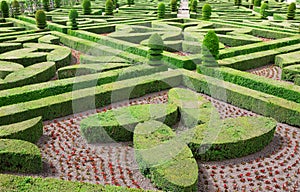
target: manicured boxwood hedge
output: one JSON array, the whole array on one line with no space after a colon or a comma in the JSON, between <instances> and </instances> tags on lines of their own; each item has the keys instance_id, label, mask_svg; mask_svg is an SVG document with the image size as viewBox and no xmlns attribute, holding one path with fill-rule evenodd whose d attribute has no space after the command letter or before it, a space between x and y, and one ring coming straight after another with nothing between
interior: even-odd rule
<instances>
[{"instance_id":1,"label":"manicured boxwood hedge","mask_svg":"<svg viewBox=\"0 0 300 192\"><path fill-rule=\"evenodd\" d=\"M5 43L0 43L0 53L2 53L15 50L20 49L23 47L21 43L9 43L3 42Z\"/></svg>"},{"instance_id":2,"label":"manicured boxwood hedge","mask_svg":"<svg viewBox=\"0 0 300 192\"><path fill-rule=\"evenodd\" d=\"M172 130L172 129L163 123L152 120L137 125L134 132L134 139L135 157L140 169L142 173L151 178L152 182L158 187L165 191L197 191L198 167L191 151L185 143L176 139L176 135Z\"/></svg>"},{"instance_id":3,"label":"manicured boxwood hedge","mask_svg":"<svg viewBox=\"0 0 300 192\"><path fill-rule=\"evenodd\" d=\"M233 158L237 158L251 154L261 150L272 141L275 131L277 122L273 119L264 117L240 117L236 118L231 118L225 119L220 122L215 121L213 124L203 124L196 127L195 128L194 136L189 143L189 146L193 152L195 158L206 161L217 160L229 159Z\"/></svg>"},{"instance_id":4,"label":"manicured boxwood hedge","mask_svg":"<svg viewBox=\"0 0 300 192\"><path fill-rule=\"evenodd\" d=\"M282 68L286 66L298 64L300 64L299 55L300 55L300 51L294 51L296 52L289 53L278 55L275 57L275 64L281 67Z\"/></svg>"},{"instance_id":5,"label":"manicured boxwood hedge","mask_svg":"<svg viewBox=\"0 0 300 192\"><path fill-rule=\"evenodd\" d=\"M281 78L284 80L295 82L299 77L300 79L300 64L296 65L293 65L285 67L282 70L282 74Z\"/></svg>"},{"instance_id":6,"label":"manicured boxwood hedge","mask_svg":"<svg viewBox=\"0 0 300 192\"><path fill-rule=\"evenodd\" d=\"M24 68L22 65L16 63L4 61L0 61L0 78L3 79L9 74L15 71L17 71Z\"/></svg>"},{"instance_id":7,"label":"manicured boxwood hedge","mask_svg":"<svg viewBox=\"0 0 300 192\"><path fill-rule=\"evenodd\" d=\"M138 123L147 121L151 119L162 121L168 125L174 125L177 121L177 106L173 104L168 105L166 104L158 105L160 104L148 104L144 105L139 105L124 107L118 109L110 110L104 113L100 113L86 118L82 120L80 124L80 128L81 132L88 143L104 142L121 141L132 141L134 128Z\"/></svg>"},{"instance_id":8,"label":"manicured boxwood hedge","mask_svg":"<svg viewBox=\"0 0 300 192\"><path fill-rule=\"evenodd\" d=\"M8 139L0 139L0 171L24 172L37 173L41 171L42 167L42 161L39 148L35 145L29 142L20 140Z\"/></svg>"},{"instance_id":9,"label":"manicured boxwood hedge","mask_svg":"<svg viewBox=\"0 0 300 192\"><path fill-rule=\"evenodd\" d=\"M0 126L0 139L15 139L27 141L32 143L36 143L42 135L43 133L43 129L42 116L20 122L8 125Z\"/></svg>"}]
</instances>

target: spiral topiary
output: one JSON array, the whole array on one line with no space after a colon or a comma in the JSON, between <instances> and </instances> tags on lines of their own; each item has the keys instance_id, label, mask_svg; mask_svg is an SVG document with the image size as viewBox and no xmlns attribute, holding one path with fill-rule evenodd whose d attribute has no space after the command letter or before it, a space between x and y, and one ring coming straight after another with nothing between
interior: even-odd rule
<instances>
[{"instance_id":1,"label":"spiral topiary","mask_svg":"<svg viewBox=\"0 0 300 192\"><path fill-rule=\"evenodd\" d=\"M171 12L176 12L177 10L177 0L171 0L170 3L171 8Z\"/></svg>"},{"instance_id":2,"label":"spiral topiary","mask_svg":"<svg viewBox=\"0 0 300 192\"><path fill-rule=\"evenodd\" d=\"M47 24L46 19L46 15L44 11L42 10L38 10L35 15L36 22L37 26L39 29L43 29L46 28Z\"/></svg>"},{"instance_id":3,"label":"spiral topiary","mask_svg":"<svg viewBox=\"0 0 300 192\"><path fill-rule=\"evenodd\" d=\"M293 20L295 17L296 4L293 2L288 6L287 17L288 20Z\"/></svg>"},{"instance_id":4,"label":"spiral topiary","mask_svg":"<svg viewBox=\"0 0 300 192\"><path fill-rule=\"evenodd\" d=\"M263 19L267 19L268 15L266 10L268 9L268 4L264 2L261 6L260 10L261 18Z\"/></svg>"},{"instance_id":5,"label":"spiral topiary","mask_svg":"<svg viewBox=\"0 0 300 192\"><path fill-rule=\"evenodd\" d=\"M83 14L86 15L90 15L92 10L91 9L91 4L90 0L83 0L82 6L83 10Z\"/></svg>"},{"instance_id":6,"label":"spiral topiary","mask_svg":"<svg viewBox=\"0 0 300 192\"><path fill-rule=\"evenodd\" d=\"M9 7L7 2L6 1L2 1L1 3L1 7L2 17L5 18L9 17Z\"/></svg>"},{"instance_id":7,"label":"spiral topiary","mask_svg":"<svg viewBox=\"0 0 300 192\"><path fill-rule=\"evenodd\" d=\"M202 58L202 64L205 66L216 66L217 64L217 60L219 56L219 39L216 34L215 31L211 30L209 30L207 34L205 36L203 40L201 48Z\"/></svg>"},{"instance_id":8,"label":"spiral topiary","mask_svg":"<svg viewBox=\"0 0 300 192\"><path fill-rule=\"evenodd\" d=\"M50 10L49 5L49 0L44 0L42 1L43 9L48 12Z\"/></svg>"},{"instance_id":9,"label":"spiral topiary","mask_svg":"<svg viewBox=\"0 0 300 192\"><path fill-rule=\"evenodd\" d=\"M73 9L71 9L69 13L69 22L67 23L69 27L70 25L71 27L71 29L74 30L78 29L78 25L76 19L78 18L78 14L77 10Z\"/></svg>"},{"instance_id":10,"label":"spiral topiary","mask_svg":"<svg viewBox=\"0 0 300 192\"><path fill-rule=\"evenodd\" d=\"M254 0L254 6L260 7L261 5L261 0Z\"/></svg>"},{"instance_id":11,"label":"spiral topiary","mask_svg":"<svg viewBox=\"0 0 300 192\"><path fill-rule=\"evenodd\" d=\"M148 41L148 46L150 49L149 48L147 57L148 61L148 64L153 66L154 65L161 65L162 63L161 58L162 60L162 54L164 46L164 43L161 37L156 33L155 33L151 35Z\"/></svg>"},{"instance_id":12,"label":"spiral topiary","mask_svg":"<svg viewBox=\"0 0 300 192\"><path fill-rule=\"evenodd\" d=\"M60 8L61 4L61 0L55 0L54 2L55 8Z\"/></svg>"},{"instance_id":13,"label":"spiral topiary","mask_svg":"<svg viewBox=\"0 0 300 192\"><path fill-rule=\"evenodd\" d=\"M11 7L12 5L12 13L13 17L17 17L15 16L20 15L20 6L18 1L16 0L13 1Z\"/></svg>"},{"instance_id":14,"label":"spiral topiary","mask_svg":"<svg viewBox=\"0 0 300 192\"><path fill-rule=\"evenodd\" d=\"M158 9L158 17L159 19L163 19L165 16L165 5L162 1L160 4L159 2Z\"/></svg>"},{"instance_id":15,"label":"spiral topiary","mask_svg":"<svg viewBox=\"0 0 300 192\"><path fill-rule=\"evenodd\" d=\"M192 0L191 7L190 8L192 12L197 12L197 8L198 2L197 1L199 0Z\"/></svg>"},{"instance_id":16,"label":"spiral topiary","mask_svg":"<svg viewBox=\"0 0 300 192\"><path fill-rule=\"evenodd\" d=\"M106 0L105 9L105 15L113 15L113 11L114 7L112 0Z\"/></svg>"},{"instance_id":17,"label":"spiral topiary","mask_svg":"<svg viewBox=\"0 0 300 192\"><path fill-rule=\"evenodd\" d=\"M204 4L204 6L202 8L202 19L205 20L209 20L211 16L211 12L212 10L210 5L208 4Z\"/></svg>"}]
</instances>

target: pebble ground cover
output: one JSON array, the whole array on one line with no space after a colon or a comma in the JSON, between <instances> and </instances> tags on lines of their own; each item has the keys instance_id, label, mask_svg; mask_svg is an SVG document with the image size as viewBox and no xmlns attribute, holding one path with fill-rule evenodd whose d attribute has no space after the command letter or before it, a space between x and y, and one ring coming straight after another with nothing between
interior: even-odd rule
<instances>
[{"instance_id":1,"label":"pebble ground cover","mask_svg":"<svg viewBox=\"0 0 300 192\"><path fill-rule=\"evenodd\" d=\"M298 6L293 20L286 20L287 4L282 2L269 1L268 13L270 20L261 19L259 6L252 6L251 1L242 1L242 6L236 6L233 1L198 1L196 13L190 13L190 18L179 19L176 12L172 12L169 1L136 1L130 5L125 1L118 1L119 7L112 15L105 14L105 1L97 0L91 2L91 13L85 16L81 3L61 1L61 6L56 8L50 3L50 10L46 11L47 19L47 29L37 29L31 4L20 2L22 14L1 19L0 26L0 168L0 190L7 191L22 190L33 191L38 182L28 178L54 178L60 181L73 181L91 184L91 188L104 185L107 191L144 190L167 190L169 186L159 184L152 178L143 174L136 159L134 142L88 143L81 132L81 120L113 110L136 105L159 104L168 104L170 88L177 87L190 90L196 95L207 99L217 111L221 120L251 116L256 117L265 116L274 118L277 122L274 138L265 148L258 152L242 157L217 161L205 161L197 159L198 173L196 188L182 187L180 191L299 191L300 162L299 158L300 124L300 71L298 67L300 50L300 19ZM219 51L218 66L207 68L201 65L201 44L208 30L214 30L219 38ZM159 34L164 42L161 65L151 66L147 64L148 46L148 38L155 33ZM71 9L76 9L79 15L77 19L78 29L73 31L68 23L69 19L68 14ZM213 11L209 20L203 20L201 10L205 3L210 3ZM163 19L157 19L157 7L160 2L166 3L166 11ZM21 140L25 150L17 150L18 146L8 146L10 141L17 144L16 140ZM70 183L80 190L84 191L84 186ZM42 161L42 167L34 166L36 161ZM18 179L21 175L20 184L11 184ZM32 118L41 118L38 122ZM5 179L9 176L16 179ZM176 130L177 123L172 129ZM38 7L43 8L42 3Z\"/></svg>"}]
</instances>

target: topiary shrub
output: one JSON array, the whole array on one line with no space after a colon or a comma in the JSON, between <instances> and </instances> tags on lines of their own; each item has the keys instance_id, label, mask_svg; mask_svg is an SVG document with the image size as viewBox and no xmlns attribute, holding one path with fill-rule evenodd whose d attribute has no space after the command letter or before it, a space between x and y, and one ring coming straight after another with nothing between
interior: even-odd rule
<instances>
[{"instance_id":1,"label":"topiary shrub","mask_svg":"<svg viewBox=\"0 0 300 192\"><path fill-rule=\"evenodd\" d=\"M263 19L267 19L268 15L266 10L268 9L268 4L264 2L261 6L260 10L261 18Z\"/></svg>"},{"instance_id":2,"label":"topiary shrub","mask_svg":"<svg viewBox=\"0 0 300 192\"><path fill-rule=\"evenodd\" d=\"M295 17L296 4L293 2L288 6L287 17L288 20L293 20Z\"/></svg>"},{"instance_id":3,"label":"topiary shrub","mask_svg":"<svg viewBox=\"0 0 300 192\"><path fill-rule=\"evenodd\" d=\"M42 10L38 10L35 15L36 22L37 26L39 29L43 29L46 28L47 24L46 19L46 15L44 11Z\"/></svg>"},{"instance_id":4,"label":"topiary shrub","mask_svg":"<svg viewBox=\"0 0 300 192\"><path fill-rule=\"evenodd\" d=\"M148 52L147 59L148 57L148 64L151 65L161 65L162 63L161 58L162 60L162 54L164 46L164 43L160 35L156 33L150 36L148 43L148 47L150 48Z\"/></svg>"},{"instance_id":5,"label":"topiary shrub","mask_svg":"<svg viewBox=\"0 0 300 192\"><path fill-rule=\"evenodd\" d=\"M83 0L82 6L83 10L83 14L86 15L90 15L91 13L91 4L90 0Z\"/></svg>"},{"instance_id":6,"label":"topiary shrub","mask_svg":"<svg viewBox=\"0 0 300 192\"><path fill-rule=\"evenodd\" d=\"M192 0L191 7L190 6L191 11L196 13L197 11L197 7L198 3L196 2L199 0Z\"/></svg>"},{"instance_id":7,"label":"topiary shrub","mask_svg":"<svg viewBox=\"0 0 300 192\"><path fill-rule=\"evenodd\" d=\"M159 2L158 9L158 17L159 19L163 19L165 16L165 5L162 1L160 4Z\"/></svg>"},{"instance_id":8,"label":"topiary shrub","mask_svg":"<svg viewBox=\"0 0 300 192\"><path fill-rule=\"evenodd\" d=\"M170 3L171 8L171 12L176 12L177 10L177 0L171 0Z\"/></svg>"},{"instance_id":9,"label":"topiary shrub","mask_svg":"<svg viewBox=\"0 0 300 192\"><path fill-rule=\"evenodd\" d=\"M6 1L2 1L1 3L1 7L2 17L5 18L9 17L9 7Z\"/></svg>"},{"instance_id":10,"label":"topiary shrub","mask_svg":"<svg viewBox=\"0 0 300 192\"><path fill-rule=\"evenodd\" d=\"M61 0L55 0L54 3L55 8L60 8L61 4Z\"/></svg>"},{"instance_id":11,"label":"topiary shrub","mask_svg":"<svg viewBox=\"0 0 300 192\"><path fill-rule=\"evenodd\" d=\"M210 19L211 15L211 10L212 10L210 5L209 4L205 4L202 8L202 18L203 20L207 20Z\"/></svg>"},{"instance_id":12,"label":"topiary shrub","mask_svg":"<svg viewBox=\"0 0 300 192\"><path fill-rule=\"evenodd\" d=\"M20 6L18 1L16 0L14 0L12 3L12 13L13 17L17 17L15 16L20 15Z\"/></svg>"},{"instance_id":13,"label":"topiary shrub","mask_svg":"<svg viewBox=\"0 0 300 192\"><path fill-rule=\"evenodd\" d=\"M108 15L113 15L113 10L114 8L112 0L106 0L105 9L105 14Z\"/></svg>"},{"instance_id":14,"label":"topiary shrub","mask_svg":"<svg viewBox=\"0 0 300 192\"><path fill-rule=\"evenodd\" d=\"M206 66L215 66L217 65L217 61L219 54L219 39L216 34L215 31L211 30L209 30L207 34L205 36L203 40L201 49L202 53L202 64Z\"/></svg>"},{"instance_id":15,"label":"topiary shrub","mask_svg":"<svg viewBox=\"0 0 300 192\"><path fill-rule=\"evenodd\" d=\"M42 1L43 9L48 12L50 10L49 5L49 0L44 0Z\"/></svg>"},{"instance_id":16,"label":"topiary shrub","mask_svg":"<svg viewBox=\"0 0 300 192\"><path fill-rule=\"evenodd\" d=\"M261 0L254 0L254 6L260 7L261 5Z\"/></svg>"},{"instance_id":17,"label":"topiary shrub","mask_svg":"<svg viewBox=\"0 0 300 192\"><path fill-rule=\"evenodd\" d=\"M77 10L73 9L71 9L69 13L69 20L68 25L71 26L71 29L74 30L78 29L78 27L76 19L78 18L78 14Z\"/></svg>"},{"instance_id":18,"label":"topiary shrub","mask_svg":"<svg viewBox=\"0 0 300 192\"><path fill-rule=\"evenodd\" d=\"M134 0L127 0L127 3L129 7L132 5L134 5Z\"/></svg>"}]
</instances>

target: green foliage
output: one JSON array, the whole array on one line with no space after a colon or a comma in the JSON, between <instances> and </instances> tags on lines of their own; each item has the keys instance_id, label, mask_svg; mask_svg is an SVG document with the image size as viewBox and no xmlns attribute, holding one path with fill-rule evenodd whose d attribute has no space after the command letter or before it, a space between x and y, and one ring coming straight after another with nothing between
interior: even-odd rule
<instances>
[{"instance_id":1,"label":"green foliage","mask_svg":"<svg viewBox=\"0 0 300 192\"><path fill-rule=\"evenodd\" d=\"M163 52L164 44L163 40L162 40L161 36L156 33L151 35L148 42L148 46L150 49L148 50L148 54L147 56L148 60L148 64L151 65L161 65L162 63L161 58L162 60L162 56L161 53Z\"/></svg>"},{"instance_id":2,"label":"green foliage","mask_svg":"<svg viewBox=\"0 0 300 192\"><path fill-rule=\"evenodd\" d=\"M268 15L266 11L268 8L268 4L264 2L261 6L260 9L261 18L263 19L267 19Z\"/></svg>"},{"instance_id":3,"label":"green foliage","mask_svg":"<svg viewBox=\"0 0 300 192\"><path fill-rule=\"evenodd\" d=\"M42 0L43 9L48 12L50 9L49 4L49 0Z\"/></svg>"},{"instance_id":4,"label":"green foliage","mask_svg":"<svg viewBox=\"0 0 300 192\"><path fill-rule=\"evenodd\" d=\"M55 8L60 8L61 6L61 0L55 0L54 3Z\"/></svg>"},{"instance_id":5,"label":"green foliage","mask_svg":"<svg viewBox=\"0 0 300 192\"><path fill-rule=\"evenodd\" d=\"M44 11L42 10L38 10L35 15L36 22L37 26L39 29L43 29L46 28L47 24L46 19L46 15Z\"/></svg>"},{"instance_id":6,"label":"green foliage","mask_svg":"<svg viewBox=\"0 0 300 192\"><path fill-rule=\"evenodd\" d=\"M211 16L211 12L212 10L210 5L208 4L204 4L204 6L202 8L202 19L205 20L209 20Z\"/></svg>"},{"instance_id":7,"label":"green foliage","mask_svg":"<svg viewBox=\"0 0 300 192\"><path fill-rule=\"evenodd\" d=\"M201 48L202 56L202 64L206 66L214 66L217 64L216 60L218 59L219 53L219 39L216 34L213 30L209 30L207 34L205 36L202 43L202 50Z\"/></svg>"},{"instance_id":8,"label":"green foliage","mask_svg":"<svg viewBox=\"0 0 300 192\"><path fill-rule=\"evenodd\" d=\"M190 8L192 12L197 12L197 10L198 0L192 0L191 7Z\"/></svg>"},{"instance_id":9,"label":"green foliage","mask_svg":"<svg viewBox=\"0 0 300 192\"><path fill-rule=\"evenodd\" d=\"M114 7L112 0L106 0L105 7L105 14L108 15L113 15L113 11Z\"/></svg>"},{"instance_id":10,"label":"green foliage","mask_svg":"<svg viewBox=\"0 0 300 192\"><path fill-rule=\"evenodd\" d=\"M178 11L177 10L177 0L171 0L170 3L171 7L171 11L174 12Z\"/></svg>"},{"instance_id":11,"label":"green foliage","mask_svg":"<svg viewBox=\"0 0 300 192\"><path fill-rule=\"evenodd\" d=\"M293 1L288 7L287 15L287 19L290 20L294 20L296 11L296 5Z\"/></svg>"},{"instance_id":12,"label":"green foliage","mask_svg":"<svg viewBox=\"0 0 300 192\"><path fill-rule=\"evenodd\" d=\"M159 19L163 19L165 16L165 8L166 10L165 5L163 2L161 2L158 4L158 8L157 13Z\"/></svg>"},{"instance_id":13,"label":"green foliage","mask_svg":"<svg viewBox=\"0 0 300 192\"><path fill-rule=\"evenodd\" d=\"M69 25L70 25L72 30L74 30L78 29L78 27L76 19L78 18L78 14L77 10L73 9L71 9L69 13L69 20L70 20L68 24Z\"/></svg>"},{"instance_id":14,"label":"green foliage","mask_svg":"<svg viewBox=\"0 0 300 192\"><path fill-rule=\"evenodd\" d=\"M12 9L12 13L13 17L17 17L15 16L20 15L20 6L18 1L17 0L13 0L12 5L11 3Z\"/></svg>"},{"instance_id":15,"label":"green foliage","mask_svg":"<svg viewBox=\"0 0 300 192\"><path fill-rule=\"evenodd\" d=\"M132 5L134 5L134 0L127 0L127 3L129 7Z\"/></svg>"},{"instance_id":16,"label":"green foliage","mask_svg":"<svg viewBox=\"0 0 300 192\"><path fill-rule=\"evenodd\" d=\"M90 0L83 0L82 6L83 10L83 14L86 15L90 15L92 10L91 9L91 4Z\"/></svg>"},{"instance_id":17,"label":"green foliage","mask_svg":"<svg viewBox=\"0 0 300 192\"><path fill-rule=\"evenodd\" d=\"M1 1L1 7L2 17L5 18L9 17L9 7L6 1Z\"/></svg>"},{"instance_id":18,"label":"green foliage","mask_svg":"<svg viewBox=\"0 0 300 192\"><path fill-rule=\"evenodd\" d=\"M234 0L234 4L237 6L241 6L242 4L242 0Z\"/></svg>"},{"instance_id":19,"label":"green foliage","mask_svg":"<svg viewBox=\"0 0 300 192\"><path fill-rule=\"evenodd\" d=\"M254 6L260 7L261 5L261 1L263 0L254 0Z\"/></svg>"}]
</instances>

